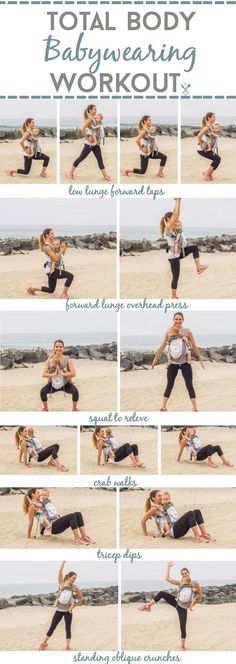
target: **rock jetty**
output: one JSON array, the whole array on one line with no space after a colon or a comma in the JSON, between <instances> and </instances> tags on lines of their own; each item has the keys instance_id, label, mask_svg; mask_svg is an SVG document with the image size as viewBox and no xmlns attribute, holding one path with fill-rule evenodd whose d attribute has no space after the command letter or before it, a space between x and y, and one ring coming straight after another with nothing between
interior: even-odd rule
<instances>
[{"instance_id":1,"label":"rock jetty","mask_svg":"<svg viewBox=\"0 0 236 664\"><path fill-rule=\"evenodd\" d=\"M187 244L195 244L199 247L200 251L205 253L228 252L236 252L236 235L223 234L222 235L212 236L203 236L195 238L186 238ZM128 240L120 239L120 255L135 255L138 253L157 250L166 250L168 245L164 238L158 238L156 241L144 239L140 240Z\"/></svg>"},{"instance_id":2,"label":"rock jetty","mask_svg":"<svg viewBox=\"0 0 236 664\"><path fill-rule=\"evenodd\" d=\"M62 236L58 235L58 239L66 241L69 248L76 248L74 249L83 248L93 250L116 249L116 241L117 237L115 231L110 231L106 233L99 233L71 236ZM28 238L18 238L10 237L8 238L0 239L0 255L7 255L28 252L39 248L38 238L34 237Z\"/></svg>"},{"instance_id":3,"label":"rock jetty","mask_svg":"<svg viewBox=\"0 0 236 664\"><path fill-rule=\"evenodd\" d=\"M50 355L50 351L41 347L34 349L25 349L21 350L17 349L7 349L3 351L0 356L0 361L1 369L5 370L13 368L22 367L26 368L30 365L46 361ZM66 346L63 353L73 359L81 359L115 361L117 360L117 346L116 342L111 342L98 345L95 344L86 346L82 345L70 346Z\"/></svg>"},{"instance_id":4,"label":"rock jetty","mask_svg":"<svg viewBox=\"0 0 236 664\"><path fill-rule=\"evenodd\" d=\"M182 127L181 130L181 138L184 138L193 137L197 136L200 130L200 125L199 123L199 127L194 126L186 127ZM230 124L230 125L221 126L221 136L224 137L236 138L236 125L234 125Z\"/></svg>"},{"instance_id":5,"label":"rock jetty","mask_svg":"<svg viewBox=\"0 0 236 664\"><path fill-rule=\"evenodd\" d=\"M80 139L84 138L83 137L80 127L73 127L75 128L70 128L66 129L62 128L60 130L60 141L69 143L68 142ZM117 137L117 127L105 126L104 127L105 138L112 137Z\"/></svg>"},{"instance_id":6,"label":"rock jetty","mask_svg":"<svg viewBox=\"0 0 236 664\"><path fill-rule=\"evenodd\" d=\"M156 350L152 352L142 351L132 351L122 352L120 363L122 371L128 371L140 368L144 369L148 367L152 364ZM215 362L236 363L236 344L231 344L233 345L219 347L199 348L202 357L204 361ZM165 364L167 361L166 353L162 353L158 362L160 364ZM197 357L192 348L191 352L192 360L196 361Z\"/></svg>"},{"instance_id":7,"label":"rock jetty","mask_svg":"<svg viewBox=\"0 0 236 664\"><path fill-rule=\"evenodd\" d=\"M52 606L57 598L57 593L48 593L46 594L41 594L13 595L8 598L0 597L0 609L21 606ZM117 604L118 600L118 586L111 586L107 588L98 588L84 589L82 590L85 600L82 604L93 606L102 606L114 604Z\"/></svg>"},{"instance_id":8,"label":"rock jetty","mask_svg":"<svg viewBox=\"0 0 236 664\"><path fill-rule=\"evenodd\" d=\"M203 593L203 597L202 604L217 604L236 603L236 584L227 584L223 586L208 586L202 587ZM157 592L157 587L154 591L150 591L146 592L145 591L137 592L127 592L122 595L122 604L128 604L134 602L146 602L153 598L153 597ZM167 591L172 595L176 597L178 591L172 590ZM164 603L164 600L160 600L160 602Z\"/></svg>"},{"instance_id":9,"label":"rock jetty","mask_svg":"<svg viewBox=\"0 0 236 664\"><path fill-rule=\"evenodd\" d=\"M3 142L7 143L17 139L21 139L23 134L22 129L18 127L19 128L6 128L0 129L0 141ZM56 138L57 134L57 130L56 127L40 127L40 136L50 138Z\"/></svg>"},{"instance_id":10,"label":"rock jetty","mask_svg":"<svg viewBox=\"0 0 236 664\"><path fill-rule=\"evenodd\" d=\"M139 132L138 123L130 126L122 126L121 124L120 131L120 135L121 139L124 139L133 138L137 136ZM170 136L177 136L178 134L178 128L177 124L166 124L157 127L157 135Z\"/></svg>"}]
</instances>

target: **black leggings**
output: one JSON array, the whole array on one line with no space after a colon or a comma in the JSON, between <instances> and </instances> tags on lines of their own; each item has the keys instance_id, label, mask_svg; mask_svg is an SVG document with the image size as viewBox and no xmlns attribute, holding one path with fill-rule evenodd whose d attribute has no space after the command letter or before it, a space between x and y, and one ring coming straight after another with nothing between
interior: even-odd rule
<instances>
[{"instance_id":1,"label":"black leggings","mask_svg":"<svg viewBox=\"0 0 236 664\"><path fill-rule=\"evenodd\" d=\"M31 169L32 164L32 160L43 160L43 166L45 169L48 165L50 158L46 155L42 153L37 153L32 157L28 157L24 156L24 169L17 169L17 173L24 175L28 175Z\"/></svg>"},{"instance_id":2,"label":"black leggings","mask_svg":"<svg viewBox=\"0 0 236 664\"><path fill-rule=\"evenodd\" d=\"M212 446L214 445L209 444L207 445L202 447L197 453L197 460L200 461L204 460L208 457L215 453L217 453L220 457L223 456L223 452L220 446L218 445Z\"/></svg>"},{"instance_id":3,"label":"black leggings","mask_svg":"<svg viewBox=\"0 0 236 664\"><path fill-rule=\"evenodd\" d=\"M126 443L121 446L116 450L115 455L115 462L117 462L121 461L133 453L135 455L133 456L138 456L138 447L136 444L132 444Z\"/></svg>"},{"instance_id":4,"label":"black leggings","mask_svg":"<svg viewBox=\"0 0 236 664\"><path fill-rule=\"evenodd\" d=\"M48 277L48 287L44 286L40 288L42 292L51 293L51 295L55 291L58 279L66 279L65 283L65 287L69 288L74 278L73 274L64 270L55 269L52 273L47 275Z\"/></svg>"},{"instance_id":5,"label":"black leggings","mask_svg":"<svg viewBox=\"0 0 236 664\"><path fill-rule=\"evenodd\" d=\"M61 517L60 517L55 521L52 524L52 531L51 529L52 534L56 535L61 533L65 531L66 529L71 528L72 530L76 530L76 529L81 527L84 526L84 522L82 514L79 512L73 512L75 513L70 513Z\"/></svg>"},{"instance_id":6,"label":"black leggings","mask_svg":"<svg viewBox=\"0 0 236 664\"><path fill-rule=\"evenodd\" d=\"M186 362L180 365L176 364L170 364L167 369L167 385L163 396L169 398L171 394L179 369L181 370L190 399L192 399L196 397L195 391L193 385L193 376L192 369L191 365Z\"/></svg>"},{"instance_id":7,"label":"black leggings","mask_svg":"<svg viewBox=\"0 0 236 664\"><path fill-rule=\"evenodd\" d=\"M135 168L133 169L133 173L144 175L145 174L148 167L149 159L156 159L160 160L160 166L164 167L166 163L167 159L167 156L158 151L159 152L154 152L154 153L147 156L141 155L140 154L140 159L141 165L140 163L140 168Z\"/></svg>"},{"instance_id":8,"label":"black leggings","mask_svg":"<svg viewBox=\"0 0 236 664\"><path fill-rule=\"evenodd\" d=\"M183 608L178 605L176 600L174 596L164 591L160 591L154 598L155 602L157 602L161 600L159 599L163 599L170 605L177 609L179 619L181 634L181 638L184 639L186 638L186 633L187 613L187 609Z\"/></svg>"},{"instance_id":9,"label":"black leggings","mask_svg":"<svg viewBox=\"0 0 236 664\"><path fill-rule=\"evenodd\" d=\"M83 160L87 158L89 154L93 153L96 159L100 170L104 170L105 168L103 161L101 149L99 145L98 144L89 146L91 145L84 144L84 146L80 155L74 162L73 165L76 168Z\"/></svg>"},{"instance_id":10,"label":"black leggings","mask_svg":"<svg viewBox=\"0 0 236 664\"><path fill-rule=\"evenodd\" d=\"M180 256L175 258L169 259L168 258L169 261L172 273L172 277L171 288L176 290L177 289L180 272L180 260L187 256L191 254L193 254L193 258L195 259L199 258L199 250L197 245L190 245L185 248L184 253L181 250Z\"/></svg>"},{"instance_id":11,"label":"black leggings","mask_svg":"<svg viewBox=\"0 0 236 664\"><path fill-rule=\"evenodd\" d=\"M211 167L215 170L217 169L221 161L221 157L217 154L215 152L214 154L212 150L203 151L205 150L198 150L198 154L208 159L212 160Z\"/></svg>"},{"instance_id":12,"label":"black leggings","mask_svg":"<svg viewBox=\"0 0 236 664\"><path fill-rule=\"evenodd\" d=\"M59 623L62 619L64 616L65 623L66 635L66 639L71 639L71 629L72 617L72 613L68 612L56 611L53 616L51 624L49 629L47 633L48 638L52 635L56 628Z\"/></svg>"},{"instance_id":13,"label":"black leggings","mask_svg":"<svg viewBox=\"0 0 236 664\"><path fill-rule=\"evenodd\" d=\"M59 389L56 389L53 387L49 381L42 389L41 388L40 395L42 402L46 402L47 400L47 396L48 394L52 394L60 391L64 391L68 394L72 394L72 401L74 402L78 402L79 398L79 394L78 390L74 384L72 383L68 383L67 382L63 389L63 387Z\"/></svg>"},{"instance_id":14,"label":"black leggings","mask_svg":"<svg viewBox=\"0 0 236 664\"><path fill-rule=\"evenodd\" d=\"M49 446L41 451L40 451L38 455L37 462L41 462L45 460L49 457L52 456L54 460L55 459L58 458L59 446L58 444L54 444L50 446Z\"/></svg>"},{"instance_id":15,"label":"black leggings","mask_svg":"<svg viewBox=\"0 0 236 664\"><path fill-rule=\"evenodd\" d=\"M195 526L200 525L204 523L203 517L201 512L198 508L194 510L191 510L186 513L177 520L173 526L173 530L174 538L177 539L181 538L185 536L189 530Z\"/></svg>"}]
</instances>

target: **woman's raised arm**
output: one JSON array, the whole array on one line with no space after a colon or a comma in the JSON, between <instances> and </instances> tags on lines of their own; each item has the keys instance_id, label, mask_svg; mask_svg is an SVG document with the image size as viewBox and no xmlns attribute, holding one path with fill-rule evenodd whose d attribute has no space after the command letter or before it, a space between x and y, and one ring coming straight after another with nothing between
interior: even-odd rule
<instances>
[{"instance_id":1,"label":"woman's raised arm","mask_svg":"<svg viewBox=\"0 0 236 664\"><path fill-rule=\"evenodd\" d=\"M180 212L181 198L175 198L175 203L172 215L171 216L166 222L166 225L169 231L172 231L174 226L176 222L179 218Z\"/></svg>"},{"instance_id":2,"label":"woman's raised arm","mask_svg":"<svg viewBox=\"0 0 236 664\"><path fill-rule=\"evenodd\" d=\"M58 570L58 582L60 586L63 582L63 572L66 561L62 561L62 562Z\"/></svg>"},{"instance_id":3,"label":"woman's raised arm","mask_svg":"<svg viewBox=\"0 0 236 664\"><path fill-rule=\"evenodd\" d=\"M180 582L177 580L170 577L170 571L171 567L175 564L171 561L170 560L167 564L167 566L165 576L165 580L174 585L180 586Z\"/></svg>"}]
</instances>

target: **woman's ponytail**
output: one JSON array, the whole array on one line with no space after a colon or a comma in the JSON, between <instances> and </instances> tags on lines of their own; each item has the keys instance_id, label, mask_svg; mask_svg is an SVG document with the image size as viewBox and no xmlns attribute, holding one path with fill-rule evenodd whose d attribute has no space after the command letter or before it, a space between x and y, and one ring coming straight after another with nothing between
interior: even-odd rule
<instances>
[{"instance_id":1,"label":"woman's ponytail","mask_svg":"<svg viewBox=\"0 0 236 664\"><path fill-rule=\"evenodd\" d=\"M49 228L47 228L46 227L40 236L39 241L39 248L42 253L43 250L46 237L53 229Z\"/></svg>"},{"instance_id":2,"label":"woman's ponytail","mask_svg":"<svg viewBox=\"0 0 236 664\"><path fill-rule=\"evenodd\" d=\"M152 500L156 495L158 492L158 490L152 490L150 493L148 498L145 503L145 511L147 512L151 509L152 505Z\"/></svg>"},{"instance_id":3,"label":"woman's ponytail","mask_svg":"<svg viewBox=\"0 0 236 664\"><path fill-rule=\"evenodd\" d=\"M15 442L18 449L20 445L20 435L24 430L27 427L23 426L22 427L21 425L15 433Z\"/></svg>"},{"instance_id":4,"label":"woman's ponytail","mask_svg":"<svg viewBox=\"0 0 236 664\"><path fill-rule=\"evenodd\" d=\"M27 118L24 122L22 128L23 133L25 133L26 130L27 132L27 127L33 120L33 118Z\"/></svg>"}]
</instances>

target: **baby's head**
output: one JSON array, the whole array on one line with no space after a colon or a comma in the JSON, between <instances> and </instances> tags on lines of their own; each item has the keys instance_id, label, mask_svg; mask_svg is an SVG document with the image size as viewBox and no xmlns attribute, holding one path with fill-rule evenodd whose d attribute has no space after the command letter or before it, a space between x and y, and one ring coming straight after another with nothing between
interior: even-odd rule
<instances>
[{"instance_id":1,"label":"baby's head","mask_svg":"<svg viewBox=\"0 0 236 664\"><path fill-rule=\"evenodd\" d=\"M221 131L221 127L218 123L214 123L213 126L213 130L215 134L220 135Z\"/></svg>"},{"instance_id":2,"label":"baby's head","mask_svg":"<svg viewBox=\"0 0 236 664\"><path fill-rule=\"evenodd\" d=\"M196 428L191 427L190 430L190 434L191 436L196 435Z\"/></svg>"},{"instance_id":3,"label":"baby's head","mask_svg":"<svg viewBox=\"0 0 236 664\"><path fill-rule=\"evenodd\" d=\"M95 121L98 122L102 122L103 120L103 115L100 113L96 113L96 115L94 117Z\"/></svg>"},{"instance_id":4,"label":"baby's head","mask_svg":"<svg viewBox=\"0 0 236 664\"><path fill-rule=\"evenodd\" d=\"M59 239L57 238L56 237L53 241L53 244L54 248L60 248L60 244L61 244Z\"/></svg>"},{"instance_id":5,"label":"baby's head","mask_svg":"<svg viewBox=\"0 0 236 664\"><path fill-rule=\"evenodd\" d=\"M49 496L49 490L45 488L46 489L42 489L40 492L40 498L43 499L47 499Z\"/></svg>"},{"instance_id":6,"label":"baby's head","mask_svg":"<svg viewBox=\"0 0 236 664\"><path fill-rule=\"evenodd\" d=\"M34 434L34 429L32 427L28 427L27 432L29 437L32 437Z\"/></svg>"},{"instance_id":7,"label":"baby's head","mask_svg":"<svg viewBox=\"0 0 236 664\"><path fill-rule=\"evenodd\" d=\"M170 502L171 500L171 496L169 492L165 491L164 493L163 491L162 497L162 501L163 505L164 505Z\"/></svg>"},{"instance_id":8,"label":"baby's head","mask_svg":"<svg viewBox=\"0 0 236 664\"><path fill-rule=\"evenodd\" d=\"M106 430L106 434L109 436L111 436L112 432L112 428L111 427L107 427Z\"/></svg>"},{"instance_id":9,"label":"baby's head","mask_svg":"<svg viewBox=\"0 0 236 664\"><path fill-rule=\"evenodd\" d=\"M40 133L40 129L38 127L34 127L33 132L32 132L34 137L38 137Z\"/></svg>"},{"instance_id":10,"label":"baby's head","mask_svg":"<svg viewBox=\"0 0 236 664\"><path fill-rule=\"evenodd\" d=\"M150 134L153 136L155 136L157 132L157 126L155 125L151 125L149 129Z\"/></svg>"}]
</instances>

